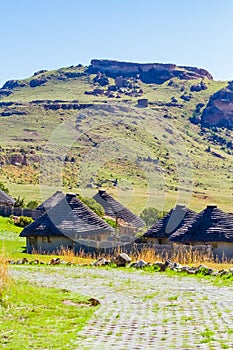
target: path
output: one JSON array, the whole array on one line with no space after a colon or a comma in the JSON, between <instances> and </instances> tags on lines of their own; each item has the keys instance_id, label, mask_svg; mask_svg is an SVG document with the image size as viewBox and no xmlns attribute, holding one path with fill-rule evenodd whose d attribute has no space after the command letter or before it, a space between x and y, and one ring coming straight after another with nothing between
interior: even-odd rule
<instances>
[{"instance_id":1,"label":"path","mask_svg":"<svg viewBox=\"0 0 233 350\"><path fill-rule=\"evenodd\" d=\"M227 349L233 349L233 287L219 287L212 285L206 280L200 280L193 278L175 276L171 277L158 273L149 274L142 271L129 272L124 270L95 268L60 267L29 269L25 267L13 269L13 275L23 277L46 286L65 288L78 293L99 299L102 304L94 316L78 336L77 344L73 349L88 350L163 350L174 349L184 350L197 349L208 349L212 350Z\"/></svg>"}]
</instances>

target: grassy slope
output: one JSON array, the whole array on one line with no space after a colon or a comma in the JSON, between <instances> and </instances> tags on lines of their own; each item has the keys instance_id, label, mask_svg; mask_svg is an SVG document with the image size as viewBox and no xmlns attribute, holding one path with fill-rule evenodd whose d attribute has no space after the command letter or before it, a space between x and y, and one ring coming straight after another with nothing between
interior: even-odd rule
<instances>
[{"instance_id":1,"label":"grassy slope","mask_svg":"<svg viewBox=\"0 0 233 350\"><path fill-rule=\"evenodd\" d=\"M225 86L226 82L205 81L209 88L205 91L193 93L193 98L188 102L183 101L180 97L184 92L179 91L182 86L188 94L190 86L200 81L181 81L174 79L177 87L169 86L167 82L161 85L138 83L144 92L142 97L148 98L152 105L146 110L161 117L167 113L169 117L168 122L177 130L183 139L192 161L193 167L193 180L194 184L193 193L189 206L196 210L202 210L207 203L215 202L223 209L232 211L232 193L230 177L230 172L233 164L232 156L227 154L217 145L211 145L211 149L223 155L225 159L221 159L205 151L209 144L200 133L199 126L192 125L188 120L198 103L207 103L210 95ZM137 97L123 96L120 100L99 96L85 95L83 91L93 89L92 76L83 76L79 78L60 82L55 76L63 71L78 71L82 72L84 68L77 68L73 67L45 73L48 76L52 76L51 80L44 85L33 89L29 87L18 89L11 95L1 100L25 103L24 109L28 112L26 116L15 116L1 118L0 122L1 130L5 130L2 136L2 146L8 145L30 148L33 139L33 146L43 145L50 136L52 131L63 121L70 116L76 116L79 112L71 110L45 111L40 105L28 108L27 102L38 99L48 99L55 100L60 99L69 101L76 99L81 103L101 103L104 99L110 103L115 103L123 100L129 100L132 106L136 105ZM145 207L146 181L138 169L134 169L134 165L117 160L112 162L99 171L97 181L106 178L119 178L124 185L121 194L121 199L132 209L138 213ZM138 131L135 136L133 131L118 127L115 127L105 131L113 138L124 137L135 141L138 146L136 151L139 152L141 142L150 149L155 158L159 156L159 164L166 170L166 196L160 200L165 203L166 210L172 207L176 201L177 174L174 163L166 153L163 143L151 139L150 135ZM22 167L8 166L2 168L0 174L0 180L4 181L14 196L20 195L28 201L32 199L41 199L38 182L38 168L32 167ZM63 181L66 189L79 191L78 182L79 154L83 153L77 146L72 152L78 161L74 164L67 163L64 171ZM158 104L170 102L172 97L176 98L178 102L184 104L183 108L160 106ZM103 131L97 130L90 136L101 143L105 138ZM158 197L158 193L151 193L151 203L157 206L156 201ZM134 188L134 196L129 201L129 191L124 189L130 186ZM127 113L121 113L129 125L132 121ZM117 197L117 190L112 187L108 189ZM220 129L219 133L224 137L225 131ZM166 131L160 141L167 138ZM86 140L82 145L90 145Z\"/></svg>"}]
</instances>

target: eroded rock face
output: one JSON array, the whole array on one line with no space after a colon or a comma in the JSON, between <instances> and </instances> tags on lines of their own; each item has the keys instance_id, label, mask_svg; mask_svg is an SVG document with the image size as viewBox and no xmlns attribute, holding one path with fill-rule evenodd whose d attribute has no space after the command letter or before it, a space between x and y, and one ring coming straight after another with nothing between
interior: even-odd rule
<instances>
[{"instance_id":1,"label":"eroded rock face","mask_svg":"<svg viewBox=\"0 0 233 350\"><path fill-rule=\"evenodd\" d=\"M174 77L178 77L185 80L203 78L213 79L211 75L208 71L194 67L180 67L173 64L149 63L144 64L127 62L123 62L108 60L101 60L93 59L88 69L90 73L96 73L100 72L105 74L110 77L115 78L119 76L126 77L137 77L141 79L144 83L154 83L161 84L166 81Z\"/></svg>"},{"instance_id":2,"label":"eroded rock face","mask_svg":"<svg viewBox=\"0 0 233 350\"><path fill-rule=\"evenodd\" d=\"M215 126L220 127L225 127L231 129L233 128L233 85L231 81L227 87L221 90L220 90L211 96L208 103L206 108L205 108L201 117L201 123L203 127L211 127Z\"/></svg>"}]
</instances>

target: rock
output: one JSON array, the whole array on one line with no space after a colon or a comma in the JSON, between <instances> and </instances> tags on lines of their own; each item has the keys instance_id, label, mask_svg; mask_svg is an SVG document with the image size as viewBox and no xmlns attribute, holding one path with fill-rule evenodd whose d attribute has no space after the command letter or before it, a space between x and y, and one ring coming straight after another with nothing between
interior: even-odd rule
<instances>
[{"instance_id":1,"label":"rock","mask_svg":"<svg viewBox=\"0 0 233 350\"><path fill-rule=\"evenodd\" d=\"M122 76L124 78L132 77L133 78L139 79L143 82L148 84L152 83L161 84L170 79L174 77L178 77L185 80L202 78L213 79L210 73L206 70L194 67L179 67L174 64L148 63L142 64L138 63L126 62L122 62L110 60L103 60L93 59L90 66L88 68L89 73L92 74L96 73L98 74L102 73L109 77L113 78L117 78ZM122 85L123 81L118 79L116 84Z\"/></svg>"},{"instance_id":2,"label":"rock","mask_svg":"<svg viewBox=\"0 0 233 350\"><path fill-rule=\"evenodd\" d=\"M104 259L106 258L101 258L99 259L93 263L93 266L105 266L110 264L112 262L109 260Z\"/></svg>"},{"instance_id":3,"label":"rock","mask_svg":"<svg viewBox=\"0 0 233 350\"><path fill-rule=\"evenodd\" d=\"M112 262L116 264L118 267L122 266L122 267L127 265L127 264L131 262L131 258L125 253L120 253L118 256L114 257Z\"/></svg>"},{"instance_id":4,"label":"rock","mask_svg":"<svg viewBox=\"0 0 233 350\"><path fill-rule=\"evenodd\" d=\"M100 304L100 301L98 299L94 298L91 298L87 300L91 303L92 306L96 306Z\"/></svg>"},{"instance_id":5,"label":"rock","mask_svg":"<svg viewBox=\"0 0 233 350\"><path fill-rule=\"evenodd\" d=\"M223 276L224 275L228 275L229 273L229 271L223 269L218 271L218 275Z\"/></svg>"},{"instance_id":6,"label":"rock","mask_svg":"<svg viewBox=\"0 0 233 350\"><path fill-rule=\"evenodd\" d=\"M179 97L185 101L187 101L187 102L191 100L193 96L191 95L193 94L184 94Z\"/></svg>"},{"instance_id":7,"label":"rock","mask_svg":"<svg viewBox=\"0 0 233 350\"><path fill-rule=\"evenodd\" d=\"M46 73L48 70L43 69L45 70L40 70L34 73L33 76L39 75L43 73Z\"/></svg>"},{"instance_id":8,"label":"rock","mask_svg":"<svg viewBox=\"0 0 233 350\"><path fill-rule=\"evenodd\" d=\"M140 260L134 263L134 265L135 268L143 268L149 264L147 263L143 260Z\"/></svg>"},{"instance_id":9,"label":"rock","mask_svg":"<svg viewBox=\"0 0 233 350\"><path fill-rule=\"evenodd\" d=\"M202 81L200 84L194 85L191 86L190 89L191 92L198 92L204 90L208 89L207 88L206 84L204 84L206 83Z\"/></svg>"},{"instance_id":10,"label":"rock","mask_svg":"<svg viewBox=\"0 0 233 350\"><path fill-rule=\"evenodd\" d=\"M29 84L31 88L34 88L38 86L44 85L47 81L46 79L42 78L40 79L32 79Z\"/></svg>"},{"instance_id":11,"label":"rock","mask_svg":"<svg viewBox=\"0 0 233 350\"><path fill-rule=\"evenodd\" d=\"M190 267L185 265L184 267L183 265L180 269L181 272L186 272L190 270Z\"/></svg>"},{"instance_id":12,"label":"rock","mask_svg":"<svg viewBox=\"0 0 233 350\"><path fill-rule=\"evenodd\" d=\"M20 265L23 264L28 263L28 259L27 258L23 258L23 259L17 261L16 264Z\"/></svg>"},{"instance_id":13,"label":"rock","mask_svg":"<svg viewBox=\"0 0 233 350\"><path fill-rule=\"evenodd\" d=\"M49 264L52 265L59 265L61 262L60 258L53 258L51 259Z\"/></svg>"},{"instance_id":14,"label":"rock","mask_svg":"<svg viewBox=\"0 0 233 350\"><path fill-rule=\"evenodd\" d=\"M210 128L214 126L219 127L225 127L231 129L233 128L233 90L232 88L233 84L231 81L227 88L222 89L210 96L209 101L201 116L201 123L202 127Z\"/></svg>"},{"instance_id":15,"label":"rock","mask_svg":"<svg viewBox=\"0 0 233 350\"><path fill-rule=\"evenodd\" d=\"M30 261L31 266L32 265L38 265L40 263L38 259L34 259L36 260Z\"/></svg>"},{"instance_id":16,"label":"rock","mask_svg":"<svg viewBox=\"0 0 233 350\"><path fill-rule=\"evenodd\" d=\"M145 108L148 107L148 99L144 98L142 99L138 99L137 102L137 107Z\"/></svg>"}]
</instances>

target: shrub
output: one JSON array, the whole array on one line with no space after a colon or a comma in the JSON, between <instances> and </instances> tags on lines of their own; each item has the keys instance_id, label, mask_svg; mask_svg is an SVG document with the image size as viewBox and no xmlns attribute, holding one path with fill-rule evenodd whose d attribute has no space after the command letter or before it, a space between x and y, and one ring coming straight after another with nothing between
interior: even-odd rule
<instances>
[{"instance_id":1,"label":"shrub","mask_svg":"<svg viewBox=\"0 0 233 350\"><path fill-rule=\"evenodd\" d=\"M29 201L26 206L26 208L33 210L37 208L39 204L39 202L35 200L31 200L33 201Z\"/></svg>"},{"instance_id":2,"label":"shrub","mask_svg":"<svg viewBox=\"0 0 233 350\"><path fill-rule=\"evenodd\" d=\"M104 211L103 207L92 198L86 198L79 196L80 200L96 213L98 216L103 217L104 215Z\"/></svg>"},{"instance_id":3,"label":"shrub","mask_svg":"<svg viewBox=\"0 0 233 350\"><path fill-rule=\"evenodd\" d=\"M18 220L15 224L15 225L20 227L24 227L28 225L33 222L33 219L30 217L24 216L20 216Z\"/></svg>"},{"instance_id":4,"label":"shrub","mask_svg":"<svg viewBox=\"0 0 233 350\"><path fill-rule=\"evenodd\" d=\"M147 227L148 228L153 225L156 221L164 215L164 213L160 211L155 208L151 207L147 208L145 208L140 215L140 217L145 223Z\"/></svg>"}]
</instances>

